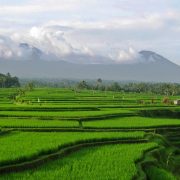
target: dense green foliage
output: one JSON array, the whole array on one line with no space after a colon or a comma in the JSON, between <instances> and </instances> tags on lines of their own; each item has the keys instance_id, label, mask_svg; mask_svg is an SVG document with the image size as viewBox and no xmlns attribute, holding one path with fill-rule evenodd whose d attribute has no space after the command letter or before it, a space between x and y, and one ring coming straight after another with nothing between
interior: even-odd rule
<instances>
[{"instance_id":1,"label":"dense green foliage","mask_svg":"<svg viewBox=\"0 0 180 180\"><path fill-rule=\"evenodd\" d=\"M76 80L56 79L32 79L33 84L37 87L55 87L55 88L59 87L68 88L72 88L76 90L77 91L81 89L97 90L106 91L110 91L129 92L144 93L148 93L159 94L168 96L169 95L180 95L180 84L176 83L156 83L136 82L115 82L103 80L100 78L96 79L98 80L84 80L80 81ZM27 84L30 80L28 79L22 79L21 81L23 85Z\"/></svg>"},{"instance_id":2,"label":"dense green foliage","mask_svg":"<svg viewBox=\"0 0 180 180\"><path fill-rule=\"evenodd\" d=\"M19 81L17 77L13 77L9 74L11 73L7 73L7 75L1 74L0 75L0 88L6 88L15 87L19 87L20 85Z\"/></svg>"},{"instance_id":3,"label":"dense green foliage","mask_svg":"<svg viewBox=\"0 0 180 180\"><path fill-rule=\"evenodd\" d=\"M156 180L176 180L176 176L175 178L172 174L165 170L154 166L152 166L148 168L146 172L149 178L149 179Z\"/></svg>"}]
</instances>

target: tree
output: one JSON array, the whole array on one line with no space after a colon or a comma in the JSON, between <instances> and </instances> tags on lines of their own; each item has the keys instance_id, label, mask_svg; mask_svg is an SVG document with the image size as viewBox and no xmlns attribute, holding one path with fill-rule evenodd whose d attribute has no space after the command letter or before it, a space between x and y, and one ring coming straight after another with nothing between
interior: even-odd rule
<instances>
[{"instance_id":1,"label":"tree","mask_svg":"<svg viewBox=\"0 0 180 180\"><path fill-rule=\"evenodd\" d=\"M97 83L101 84L102 83L102 79L100 78L98 78L97 81Z\"/></svg>"},{"instance_id":2,"label":"tree","mask_svg":"<svg viewBox=\"0 0 180 180\"><path fill-rule=\"evenodd\" d=\"M118 83L116 82L114 82L110 87L111 91L120 91L121 89Z\"/></svg>"},{"instance_id":3,"label":"tree","mask_svg":"<svg viewBox=\"0 0 180 180\"><path fill-rule=\"evenodd\" d=\"M162 101L164 104L169 104L170 102L170 101L169 97L164 97Z\"/></svg>"},{"instance_id":4,"label":"tree","mask_svg":"<svg viewBox=\"0 0 180 180\"><path fill-rule=\"evenodd\" d=\"M20 85L19 81L17 77L13 77L9 74L11 73L7 73L6 75L2 74L0 74L0 87L3 88L18 87L20 87Z\"/></svg>"},{"instance_id":5,"label":"tree","mask_svg":"<svg viewBox=\"0 0 180 180\"><path fill-rule=\"evenodd\" d=\"M34 83L32 82L28 82L30 83L27 83L25 87L28 91L32 91L34 88Z\"/></svg>"},{"instance_id":6,"label":"tree","mask_svg":"<svg viewBox=\"0 0 180 180\"><path fill-rule=\"evenodd\" d=\"M0 76L0 82L1 88L5 87L5 83L6 79L5 76L1 75Z\"/></svg>"},{"instance_id":7,"label":"tree","mask_svg":"<svg viewBox=\"0 0 180 180\"><path fill-rule=\"evenodd\" d=\"M86 81L82 80L84 81L82 81L77 84L77 88L82 89L89 89L89 86Z\"/></svg>"},{"instance_id":8,"label":"tree","mask_svg":"<svg viewBox=\"0 0 180 180\"><path fill-rule=\"evenodd\" d=\"M100 78L98 78L95 83L93 87L91 87L95 90L102 90L103 89L102 86L103 86L102 83L102 79Z\"/></svg>"}]
</instances>

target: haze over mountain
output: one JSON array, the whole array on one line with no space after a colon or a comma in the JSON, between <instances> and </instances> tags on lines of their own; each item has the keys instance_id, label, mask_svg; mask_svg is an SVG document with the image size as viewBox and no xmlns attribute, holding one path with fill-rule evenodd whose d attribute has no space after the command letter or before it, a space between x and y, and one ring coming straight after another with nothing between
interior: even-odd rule
<instances>
[{"instance_id":1,"label":"haze over mountain","mask_svg":"<svg viewBox=\"0 0 180 180\"><path fill-rule=\"evenodd\" d=\"M44 77L49 78L53 77L64 78L78 78L83 79L87 78L92 79L100 77L104 79L119 80L158 81L179 82L180 76L179 72L180 58L179 44L180 30L180 4L178 0L140 0L136 1L128 0L102 0L104 1L90 0L27 0L23 1L19 0L8 0L0 2L0 73L5 73L9 72L20 77Z\"/></svg>"},{"instance_id":2,"label":"haze over mountain","mask_svg":"<svg viewBox=\"0 0 180 180\"><path fill-rule=\"evenodd\" d=\"M142 81L165 82L176 82L180 83L180 66L173 63L167 59L162 56L155 53L151 51L141 51L137 53L131 49L129 51L132 56L128 55L128 53L123 56L125 60L117 61L111 58L95 55L81 54L75 53L71 53L62 57L58 57L51 53L49 54L44 53L43 51L37 48L26 43L20 43L19 47L23 55L9 58L8 59L2 58L0 60L0 72L5 73L10 72L14 75L21 77L38 78L42 77L49 78L62 78L85 79L95 79L100 78L108 80L129 80Z\"/></svg>"}]
</instances>

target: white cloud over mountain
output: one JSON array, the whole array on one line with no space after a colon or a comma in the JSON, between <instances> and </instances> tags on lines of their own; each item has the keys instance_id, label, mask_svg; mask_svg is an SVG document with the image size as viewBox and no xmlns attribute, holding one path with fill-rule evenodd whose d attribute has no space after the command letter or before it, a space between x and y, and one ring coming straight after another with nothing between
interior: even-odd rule
<instances>
[{"instance_id":1,"label":"white cloud over mountain","mask_svg":"<svg viewBox=\"0 0 180 180\"><path fill-rule=\"evenodd\" d=\"M28 31L22 34L18 33L13 33L10 38L3 36L0 37L0 57L6 59L11 59L24 58L28 59L28 56L31 55L30 52L20 46L20 44L27 44L28 48L36 48L42 52L47 55L54 55L60 60L65 57L71 55L72 60L74 55L82 55L94 57L92 56L101 56L107 58L107 63L134 63L140 59L138 52L131 47L124 49L115 48L115 49L108 47L108 44L101 43L103 44L98 47L100 48L104 48L104 51L107 50L106 55L95 47L92 49L89 47L93 47L93 44L89 43L83 44L83 42L78 42L74 39L69 38L69 33L72 35L74 32L73 28L70 28L62 26L55 26L37 27L33 27ZM87 63L102 63L98 59L97 61L89 62Z\"/></svg>"},{"instance_id":2,"label":"white cloud over mountain","mask_svg":"<svg viewBox=\"0 0 180 180\"><path fill-rule=\"evenodd\" d=\"M58 57L68 56L73 54L77 55L100 56L112 59L116 62L121 63L131 63L136 62L140 59L137 52L144 49L155 51L167 57L180 65L180 53L179 49L180 43L179 39L180 31L180 8L179 1L175 0L139 0L135 1L113 0L112 1L106 0L82 0L27 0L23 1L17 0L13 1L7 0L0 3L0 57L9 58L14 57L25 56L26 52L19 47L19 43L26 43L41 50L44 54L52 54Z\"/></svg>"}]
</instances>

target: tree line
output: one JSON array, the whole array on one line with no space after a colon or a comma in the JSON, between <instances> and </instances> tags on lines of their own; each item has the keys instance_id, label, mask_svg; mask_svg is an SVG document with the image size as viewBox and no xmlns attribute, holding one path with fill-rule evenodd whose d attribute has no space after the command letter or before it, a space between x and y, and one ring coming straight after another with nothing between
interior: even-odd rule
<instances>
[{"instance_id":1,"label":"tree line","mask_svg":"<svg viewBox=\"0 0 180 180\"><path fill-rule=\"evenodd\" d=\"M126 92L145 93L149 93L163 95L169 96L180 95L180 84L176 83L151 83L139 82L141 83L136 82L122 83L115 82L107 83L102 83L104 82L100 79L96 79L98 80L94 83L88 83L88 82L84 80L77 83L76 86L77 89L85 89L94 90L109 91Z\"/></svg>"},{"instance_id":2,"label":"tree line","mask_svg":"<svg viewBox=\"0 0 180 180\"><path fill-rule=\"evenodd\" d=\"M20 80L16 77L12 77L9 72L5 75L0 73L0 88L16 87L20 87L20 84L27 89L27 87L31 89L35 87L45 87L66 88L71 88L75 90L87 89L90 90L111 91L122 92L149 93L162 95L169 96L180 95L180 84L176 83L159 83L137 82L118 82L102 80L103 79L99 78L96 80L85 80L77 81L79 80L59 79L20 79Z\"/></svg>"},{"instance_id":3,"label":"tree line","mask_svg":"<svg viewBox=\"0 0 180 180\"><path fill-rule=\"evenodd\" d=\"M16 87L20 87L19 79L15 76L16 77L12 77L10 73L5 74L7 75L4 74L0 74L0 88L7 88Z\"/></svg>"}]
</instances>

